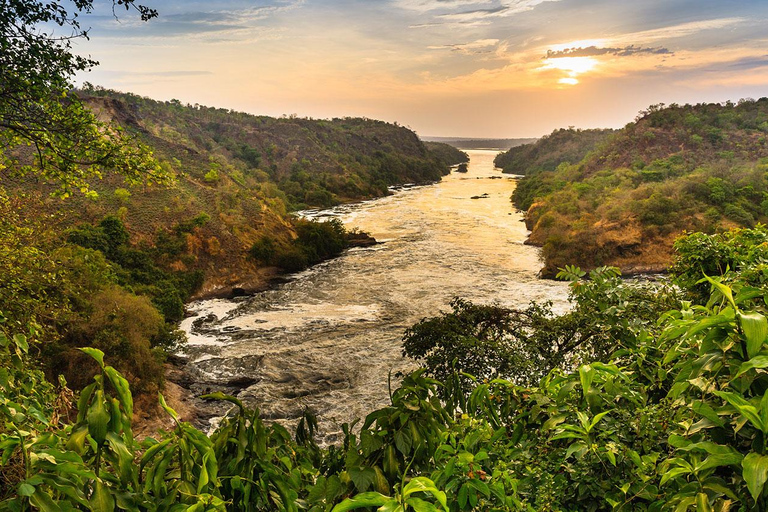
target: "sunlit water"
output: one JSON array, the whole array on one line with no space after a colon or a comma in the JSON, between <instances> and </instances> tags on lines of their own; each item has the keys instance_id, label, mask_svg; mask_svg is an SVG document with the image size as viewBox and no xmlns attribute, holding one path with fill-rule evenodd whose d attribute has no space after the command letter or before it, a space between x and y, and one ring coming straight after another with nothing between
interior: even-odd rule
<instances>
[{"instance_id":1,"label":"sunlit water","mask_svg":"<svg viewBox=\"0 0 768 512\"><path fill-rule=\"evenodd\" d=\"M187 368L196 381L193 391L220 390L234 393L252 407L259 407L264 417L291 424L307 407L317 415L326 441L333 441L340 425L388 403L388 375L413 368L413 363L401 356L401 341L404 330L419 320L447 310L451 299L458 296L482 303L496 303L507 306L525 306L531 301L551 300L559 310L565 307L567 292L565 284L536 279L541 265L537 248L523 245L527 232L520 216L509 201L516 181L493 167L494 151L469 151L471 159L468 174L451 173L438 184L401 190L386 198L305 214L314 217L338 216L348 228L359 228L385 243L364 249L352 249L340 257L292 276L288 282L247 299L203 301L190 306L195 316L181 323L189 338Z\"/></svg>"}]
</instances>

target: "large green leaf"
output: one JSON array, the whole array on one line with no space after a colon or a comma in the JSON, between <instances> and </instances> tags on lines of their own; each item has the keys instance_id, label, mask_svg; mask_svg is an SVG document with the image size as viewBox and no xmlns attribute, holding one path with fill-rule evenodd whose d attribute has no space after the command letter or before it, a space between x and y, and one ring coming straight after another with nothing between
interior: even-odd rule
<instances>
[{"instance_id":1,"label":"large green leaf","mask_svg":"<svg viewBox=\"0 0 768 512\"><path fill-rule=\"evenodd\" d=\"M438 490L433 481L425 477L414 477L405 487L402 493L405 498L416 492L426 492L432 494L435 498L442 506L446 511L448 510L445 492Z\"/></svg>"},{"instance_id":2,"label":"large green leaf","mask_svg":"<svg viewBox=\"0 0 768 512\"><path fill-rule=\"evenodd\" d=\"M331 512L344 512L355 509L367 507L381 507L390 501L396 501L392 498L388 497L376 492L366 492L347 499L333 508Z\"/></svg>"},{"instance_id":3,"label":"large green leaf","mask_svg":"<svg viewBox=\"0 0 768 512\"><path fill-rule=\"evenodd\" d=\"M761 314L754 311L749 313L743 313L739 314L739 319L742 330L747 340L747 350L749 358L755 357L761 350L768 334L768 320Z\"/></svg>"},{"instance_id":4,"label":"large green leaf","mask_svg":"<svg viewBox=\"0 0 768 512\"><path fill-rule=\"evenodd\" d=\"M93 493L89 502L93 512L113 512L115 507L115 501L108 487L99 480L97 480Z\"/></svg>"},{"instance_id":5,"label":"large green leaf","mask_svg":"<svg viewBox=\"0 0 768 512\"><path fill-rule=\"evenodd\" d=\"M768 478L768 456L762 455L752 452L747 455L742 461L743 475L753 499L757 500L762 492L765 483Z\"/></svg>"},{"instance_id":6,"label":"large green leaf","mask_svg":"<svg viewBox=\"0 0 768 512\"><path fill-rule=\"evenodd\" d=\"M133 400L128 381L114 368L110 366L104 367L104 372L115 389L122 405L129 420L132 420L133 416Z\"/></svg>"},{"instance_id":7,"label":"large green leaf","mask_svg":"<svg viewBox=\"0 0 768 512\"><path fill-rule=\"evenodd\" d=\"M731 306L735 310L737 309L736 304L733 297L732 291L729 287L714 279L710 277L705 275L705 279L710 282L715 289L722 295L727 299Z\"/></svg>"},{"instance_id":8,"label":"large green leaf","mask_svg":"<svg viewBox=\"0 0 768 512\"><path fill-rule=\"evenodd\" d=\"M61 512L61 508L51 497L48 493L38 488L32 496L30 496L30 503L42 512Z\"/></svg>"},{"instance_id":9,"label":"large green leaf","mask_svg":"<svg viewBox=\"0 0 768 512\"><path fill-rule=\"evenodd\" d=\"M739 370L735 377L739 377L748 371L752 369L761 369L768 368L768 356L762 355L764 356L756 356L742 364L739 368Z\"/></svg>"},{"instance_id":10,"label":"large green leaf","mask_svg":"<svg viewBox=\"0 0 768 512\"><path fill-rule=\"evenodd\" d=\"M595 370L589 365L583 365L578 370L583 394L585 397L590 388L595 375Z\"/></svg>"},{"instance_id":11,"label":"large green leaf","mask_svg":"<svg viewBox=\"0 0 768 512\"><path fill-rule=\"evenodd\" d=\"M86 419L88 426L88 431L92 438L100 445L105 441L108 428L108 424L111 416L106 407L102 390L97 390L95 394L94 399L88 411Z\"/></svg>"},{"instance_id":12,"label":"large green leaf","mask_svg":"<svg viewBox=\"0 0 768 512\"><path fill-rule=\"evenodd\" d=\"M765 433L766 431L766 426L760 417L757 408L752 405L739 395L729 392L715 391L715 394L726 400L726 401L740 412L742 416L749 420L754 426Z\"/></svg>"},{"instance_id":13,"label":"large green leaf","mask_svg":"<svg viewBox=\"0 0 768 512\"><path fill-rule=\"evenodd\" d=\"M90 347L83 347L79 349L79 350L90 356L98 362L99 365L103 370L104 366L104 352L98 349Z\"/></svg>"},{"instance_id":14,"label":"large green leaf","mask_svg":"<svg viewBox=\"0 0 768 512\"><path fill-rule=\"evenodd\" d=\"M405 503L412 508L416 512L439 512L439 509L434 506L433 504L416 497L410 497Z\"/></svg>"}]
</instances>

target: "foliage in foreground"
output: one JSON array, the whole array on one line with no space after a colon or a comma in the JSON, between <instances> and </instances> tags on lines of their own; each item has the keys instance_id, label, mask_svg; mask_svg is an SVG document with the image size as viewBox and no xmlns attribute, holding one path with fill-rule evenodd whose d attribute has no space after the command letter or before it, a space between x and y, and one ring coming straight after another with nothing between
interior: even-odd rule
<instances>
[{"instance_id":1,"label":"foliage in foreground","mask_svg":"<svg viewBox=\"0 0 768 512\"><path fill-rule=\"evenodd\" d=\"M13 333L0 326L0 413L3 417L0 444L2 509L17 511L33 506L43 510L283 510L342 511L360 509L388 511L549 510L718 510L763 511L768 505L768 321L765 316L768 288L755 286L739 272L730 271L721 276L704 278L711 290L706 303L685 302L647 322L626 323L624 315L613 315L617 303L596 301L604 316L595 319L613 334L617 350L608 358L550 371L535 385L524 386L507 379L476 380L451 376L441 383L418 371L406 377L392 394L391 405L369 414L361 426L343 425L343 443L323 449L313 442L316 423L307 413L292 436L280 425L267 425L235 398L217 394L208 398L233 402L234 410L209 437L183 422L160 400L177 425L172 431L139 443L131 436L132 400L126 379L106 363L100 350L84 349L96 361L101 371L79 397L76 418L71 422L61 417L69 396L65 387L48 385L27 354L39 332ZM582 280L579 269L568 268L574 289L591 286L593 295L622 295L620 282L609 279Z\"/></svg>"}]
</instances>

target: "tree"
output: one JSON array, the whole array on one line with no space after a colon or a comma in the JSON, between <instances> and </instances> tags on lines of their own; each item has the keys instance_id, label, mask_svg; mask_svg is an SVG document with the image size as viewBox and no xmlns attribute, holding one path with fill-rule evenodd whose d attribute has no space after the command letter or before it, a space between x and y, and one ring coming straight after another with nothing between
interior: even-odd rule
<instances>
[{"instance_id":1,"label":"tree","mask_svg":"<svg viewBox=\"0 0 768 512\"><path fill-rule=\"evenodd\" d=\"M58 185L60 194L66 196L76 189L89 193L88 179L101 177L101 169L113 169L121 173L129 183L148 181L166 182L170 177L156 163L148 150L115 127L99 121L74 94L70 94L73 74L89 69L98 63L94 60L73 54L72 41L88 37L87 30L80 27L79 14L92 12L94 0L73 0L71 4L74 10L65 8L62 0L5 0L0 3L0 177L7 179L41 178ZM118 8L133 9L146 21L156 16L157 12L132 0L113 0L113 12Z\"/></svg>"}]
</instances>

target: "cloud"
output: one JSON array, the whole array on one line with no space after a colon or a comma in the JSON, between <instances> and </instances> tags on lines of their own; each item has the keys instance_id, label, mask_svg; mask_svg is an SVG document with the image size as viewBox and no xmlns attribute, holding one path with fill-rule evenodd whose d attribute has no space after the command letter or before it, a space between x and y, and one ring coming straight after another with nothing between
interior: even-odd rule
<instances>
[{"instance_id":1,"label":"cloud","mask_svg":"<svg viewBox=\"0 0 768 512\"><path fill-rule=\"evenodd\" d=\"M761 56L749 57L736 60L736 61L729 63L728 68L732 69L747 70L756 69L766 67L768 67L768 55L763 55ZM720 72L720 69L716 70Z\"/></svg>"},{"instance_id":2,"label":"cloud","mask_svg":"<svg viewBox=\"0 0 768 512\"><path fill-rule=\"evenodd\" d=\"M567 48L562 50L547 50L545 59L565 57L586 57L607 55L611 55L623 57L641 54L662 55L668 55L673 53L669 49L661 47L645 47L630 45L623 47L599 47L595 46Z\"/></svg>"},{"instance_id":3,"label":"cloud","mask_svg":"<svg viewBox=\"0 0 768 512\"><path fill-rule=\"evenodd\" d=\"M646 44L658 41L685 37L696 34L703 31L721 29L748 21L744 18L732 17L689 22L660 28L628 33L609 38L610 42L621 44Z\"/></svg>"},{"instance_id":4,"label":"cloud","mask_svg":"<svg viewBox=\"0 0 768 512\"><path fill-rule=\"evenodd\" d=\"M255 32L265 29L263 22L281 13L303 6L305 0L279 0L270 4L253 7L243 7L205 11L201 10L193 10L164 14L148 23L132 19L106 19L107 27L100 27L100 36L136 39L147 38L198 38L208 39L214 42L239 40L253 40Z\"/></svg>"},{"instance_id":5,"label":"cloud","mask_svg":"<svg viewBox=\"0 0 768 512\"><path fill-rule=\"evenodd\" d=\"M428 46L428 49L437 50L441 50L445 49L469 55L485 53L490 53L492 52L491 48L495 47L499 43L499 39L482 39L467 43L430 46Z\"/></svg>"},{"instance_id":6,"label":"cloud","mask_svg":"<svg viewBox=\"0 0 768 512\"><path fill-rule=\"evenodd\" d=\"M488 0L484 1L460 0L427 0L417 1L399 0L394 3L404 9L417 11L423 13L433 13L433 20L412 24L409 28L422 28L440 25L484 25L494 18L507 17L532 10L537 6L546 2L558 2L562 0Z\"/></svg>"}]
</instances>

